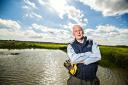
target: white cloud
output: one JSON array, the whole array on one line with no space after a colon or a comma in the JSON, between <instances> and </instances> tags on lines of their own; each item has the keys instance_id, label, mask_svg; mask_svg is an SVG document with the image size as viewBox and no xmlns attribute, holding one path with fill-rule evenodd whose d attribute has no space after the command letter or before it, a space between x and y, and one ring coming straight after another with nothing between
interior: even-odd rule
<instances>
[{"instance_id":1,"label":"white cloud","mask_svg":"<svg viewBox=\"0 0 128 85\"><path fill-rule=\"evenodd\" d=\"M97 26L95 30L93 29L87 29L85 30L87 35L91 38L92 38L97 41L101 44L110 45L128 45L128 39L127 41L128 37L128 29L126 28L119 28L115 26L109 25L100 25L98 26Z\"/></svg>"},{"instance_id":2,"label":"white cloud","mask_svg":"<svg viewBox=\"0 0 128 85\"><path fill-rule=\"evenodd\" d=\"M61 42L61 43L65 42L69 42L70 34L69 36L69 31L65 30L66 29L57 28L53 28L42 25L39 25L35 23L31 25L32 26L26 28L25 30L20 29L16 29L18 28L17 26L13 26L12 24L13 23L9 24L6 23L10 23L10 20L5 20L4 19L4 24L1 24L1 21L3 21L1 18L0 21L0 39L4 39L2 38L7 39L21 40L32 41L37 41L52 42ZM15 21L11 21L12 22L18 23ZM10 29L14 29L12 30L14 31L10 31ZM24 27L21 27L19 24L20 28L22 28ZM10 28L9 30L8 27ZM3 26L4 25L4 28Z\"/></svg>"},{"instance_id":3,"label":"white cloud","mask_svg":"<svg viewBox=\"0 0 128 85\"><path fill-rule=\"evenodd\" d=\"M35 39L39 41L52 42L56 42L60 43L69 42L71 36L68 30L63 29L59 28L53 28L42 25L41 25L34 23L31 25L32 26L28 28L30 29L25 32L25 34L26 32L28 36L29 34L29 38Z\"/></svg>"},{"instance_id":4,"label":"white cloud","mask_svg":"<svg viewBox=\"0 0 128 85\"><path fill-rule=\"evenodd\" d=\"M69 19L74 20L77 24L81 24L82 25L87 23L87 19L84 18L84 14L81 12L83 11L79 11L81 10L74 8L76 7L71 6L67 6L66 10L66 14L67 14Z\"/></svg>"},{"instance_id":5,"label":"white cloud","mask_svg":"<svg viewBox=\"0 0 128 85\"><path fill-rule=\"evenodd\" d=\"M3 19L0 19L0 25L3 26L7 27L13 30L17 30L21 28L21 26L15 21Z\"/></svg>"},{"instance_id":6,"label":"white cloud","mask_svg":"<svg viewBox=\"0 0 128 85\"><path fill-rule=\"evenodd\" d=\"M31 15L31 16L35 16L36 18L41 19L42 17L42 16L36 13L32 12Z\"/></svg>"},{"instance_id":7,"label":"white cloud","mask_svg":"<svg viewBox=\"0 0 128 85\"><path fill-rule=\"evenodd\" d=\"M35 3L34 3L29 0L24 0L25 5L21 7L24 9L25 13L25 17L28 17L36 19L36 20L41 19L42 19L42 16L34 11L38 10L38 8Z\"/></svg>"},{"instance_id":8,"label":"white cloud","mask_svg":"<svg viewBox=\"0 0 128 85\"><path fill-rule=\"evenodd\" d=\"M8 39L22 40L31 41L37 41L52 42L56 42L60 43L69 42L71 41L73 37L72 36L71 30L65 28L67 28L68 27L62 28L54 28L46 26L39 24L41 25L34 23L29 27L28 27L24 30L20 29L24 27L20 26L16 21L10 20L8 20L0 19L0 38L3 39L1 38ZM92 28L85 29L85 35L86 35L90 38L94 39L94 40L99 42L100 44L111 45L128 45L128 28L119 28L115 26L111 25L100 25L95 28L97 29L90 29ZM67 26L69 26L73 23L71 23ZM13 29L13 31L10 31L10 29Z\"/></svg>"},{"instance_id":9,"label":"white cloud","mask_svg":"<svg viewBox=\"0 0 128 85\"><path fill-rule=\"evenodd\" d=\"M35 5L36 4L28 0L24 0L25 4L35 9L37 9L39 8Z\"/></svg>"},{"instance_id":10,"label":"white cloud","mask_svg":"<svg viewBox=\"0 0 128 85\"><path fill-rule=\"evenodd\" d=\"M31 13L27 13L26 12L25 17L29 17L37 20L40 19L42 19L42 16L36 13L32 12Z\"/></svg>"},{"instance_id":11,"label":"white cloud","mask_svg":"<svg viewBox=\"0 0 128 85\"><path fill-rule=\"evenodd\" d=\"M32 25L30 28L36 31L36 30L41 32L43 34L47 34L48 36L46 37L50 37L49 36L54 39L55 38L61 39L62 38L66 38L64 39L69 38L70 38L69 31L61 28L53 28L42 25L39 25L35 23L33 24Z\"/></svg>"},{"instance_id":12,"label":"white cloud","mask_svg":"<svg viewBox=\"0 0 128 85\"><path fill-rule=\"evenodd\" d=\"M122 29L121 28L120 33L125 34L127 34L128 36L128 29Z\"/></svg>"},{"instance_id":13,"label":"white cloud","mask_svg":"<svg viewBox=\"0 0 128 85\"><path fill-rule=\"evenodd\" d=\"M38 0L38 1L41 5L45 5L45 2L42 0Z\"/></svg>"},{"instance_id":14,"label":"white cloud","mask_svg":"<svg viewBox=\"0 0 128 85\"><path fill-rule=\"evenodd\" d=\"M72 28L74 24L70 22L68 24L64 25L59 25L62 27L68 30L68 28L71 32L72 30Z\"/></svg>"},{"instance_id":15,"label":"white cloud","mask_svg":"<svg viewBox=\"0 0 128 85\"><path fill-rule=\"evenodd\" d=\"M56 13L58 17L59 16L62 20L63 19L65 14L67 16L69 20L73 20L75 23L83 25L86 25L87 21L87 20L84 16L83 12L82 11L78 9L73 6L69 5L70 0L47 0L49 1L38 0L38 1L42 6L46 6L45 7L50 9L51 11Z\"/></svg>"},{"instance_id":16,"label":"white cloud","mask_svg":"<svg viewBox=\"0 0 128 85\"><path fill-rule=\"evenodd\" d=\"M82 3L91 7L91 9L93 9L97 11L101 11L104 16L111 16L120 15L126 13L128 13L128 1L126 0L76 0L81 2L82 2Z\"/></svg>"},{"instance_id":17,"label":"white cloud","mask_svg":"<svg viewBox=\"0 0 128 85\"><path fill-rule=\"evenodd\" d=\"M106 33L115 32L119 32L120 30L116 27L111 25L107 25L103 26L104 25L100 25L96 27L98 32Z\"/></svg>"}]
</instances>

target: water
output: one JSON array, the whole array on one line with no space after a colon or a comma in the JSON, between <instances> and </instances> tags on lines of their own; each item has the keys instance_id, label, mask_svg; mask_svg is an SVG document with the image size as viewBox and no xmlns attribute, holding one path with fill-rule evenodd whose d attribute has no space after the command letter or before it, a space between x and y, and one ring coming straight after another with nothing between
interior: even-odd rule
<instances>
[{"instance_id":1,"label":"water","mask_svg":"<svg viewBox=\"0 0 128 85\"><path fill-rule=\"evenodd\" d=\"M65 61L66 57L66 53L60 50L56 50L38 49L34 49L16 50L6 50L0 49L0 85L66 85L67 80L69 75L68 74L67 70L64 68L63 63ZM128 83L128 79L127 72L125 72L121 69L115 69L111 70L107 68L104 68L99 66L98 72L97 74L100 80L101 85L127 85Z\"/></svg>"}]
</instances>

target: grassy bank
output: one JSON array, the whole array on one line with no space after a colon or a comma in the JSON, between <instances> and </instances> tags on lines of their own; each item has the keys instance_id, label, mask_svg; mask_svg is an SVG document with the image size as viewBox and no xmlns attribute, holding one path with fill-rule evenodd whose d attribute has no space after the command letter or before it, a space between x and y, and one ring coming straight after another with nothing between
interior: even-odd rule
<instances>
[{"instance_id":1,"label":"grassy bank","mask_svg":"<svg viewBox=\"0 0 128 85\"><path fill-rule=\"evenodd\" d=\"M123 47L119 46L100 46L101 53L102 57L102 60L98 63L100 63L100 65L107 67L111 67L111 68L115 67L119 67L124 68L128 70L128 47L126 46L121 46Z\"/></svg>"},{"instance_id":2,"label":"grassy bank","mask_svg":"<svg viewBox=\"0 0 128 85\"><path fill-rule=\"evenodd\" d=\"M9 41L5 40L1 40L0 43L0 48L5 49L20 49L33 48L37 48L50 49L60 49L64 50L65 49L67 45L65 44L54 43L46 42L37 42L25 41L21 41L7 40Z\"/></svg>"},{"instance_id":3,"label":"grassy bank","mask_svg":"<svg viewBox=\"0 0 128 85\"><path fill-rule=\"evenodd\" d=\"M120 67L128 70L128 47L126 46L100 46L101 53L102 57L102 60L98 63L102 66L111 68L116 67ZM12 40L14 41L1 40L0 43L0 48L5 49L20 49L35 48L50 49L58 49L62 50L66 52L67 44L61 43L62 44L56 43L41 42L37 42L21 41L16 41Z\"/></svg>"}]
</instances>

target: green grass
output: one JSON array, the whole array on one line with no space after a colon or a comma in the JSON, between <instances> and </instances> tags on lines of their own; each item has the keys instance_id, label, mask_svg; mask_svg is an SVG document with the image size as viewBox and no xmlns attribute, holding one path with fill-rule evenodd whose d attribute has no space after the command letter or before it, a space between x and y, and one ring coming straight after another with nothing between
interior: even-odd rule
<instances>
[{"instance_id":1,"label":"green grass","mask_svg":"<svg viewBox=\"0 0 128 85\"><path fill-rule=\"evenodd\" d=\"M68 46L65 44L54 43L50 43L36 42L22 41L0 41L0 48L5 49L20 49L33 48L39 48L52 49L64 49Z\"/></svg>"},{"instance_id":2,"label":"green grass","mask_svg":"<svg viewBox=\"0 0 128 85\"><path fill-rule=\"evenodd\" d=\"M100 65L107 67L113 68L114 67L119 67L123 68L128 69L128 47L124 47L112 46L100 46L101 53L102 57L102 60L98 63L100 63Z\"/></svg>"}]
</instances>

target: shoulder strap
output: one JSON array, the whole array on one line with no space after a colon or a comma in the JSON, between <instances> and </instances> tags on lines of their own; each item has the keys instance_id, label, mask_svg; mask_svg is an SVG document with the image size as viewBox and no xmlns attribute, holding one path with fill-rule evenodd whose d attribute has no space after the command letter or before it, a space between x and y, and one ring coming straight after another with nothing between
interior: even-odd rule
<instances>
[{"instance_id":1,"label":"shoulder strap","mask_svg":"<svg viewBox=\"0 0 128 85\"><path fill-rule=\"evenodd\" d=\"M89 45L93 45L93 40L89 39L88 42Z\"/></svg>"}]
</instances>

